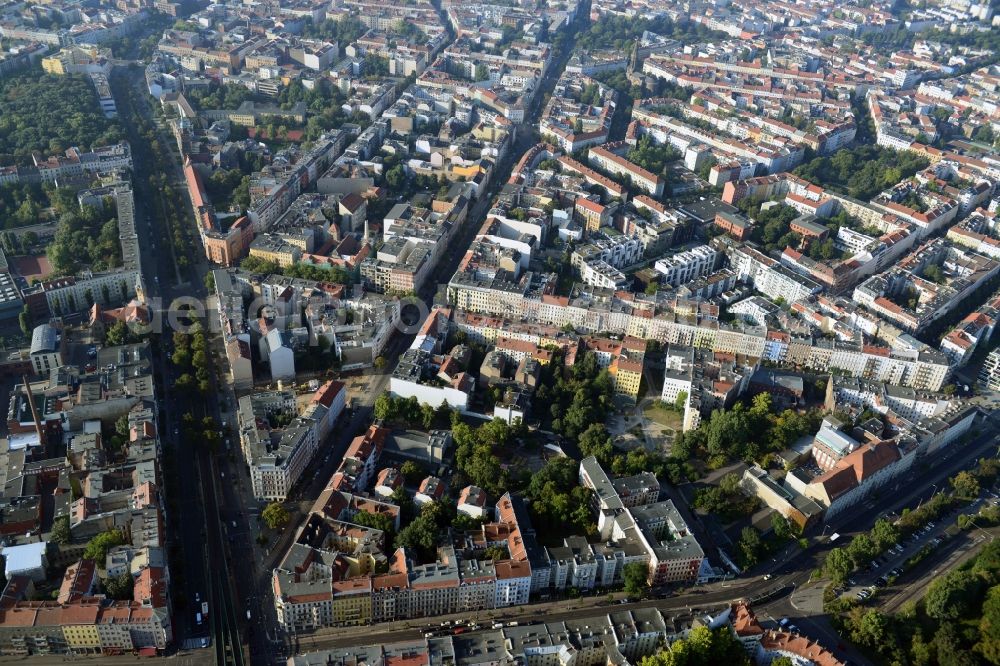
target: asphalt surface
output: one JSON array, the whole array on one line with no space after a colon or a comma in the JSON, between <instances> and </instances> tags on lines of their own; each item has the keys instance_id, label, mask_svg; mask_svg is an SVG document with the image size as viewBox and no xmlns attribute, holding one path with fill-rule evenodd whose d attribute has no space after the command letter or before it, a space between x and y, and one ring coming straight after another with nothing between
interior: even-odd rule
<instances>
[{"instance_id":1,"label":"asphalt surface","mask_svg":"<svg viewBox=\"0 0 1000 666\"><path fill-rule=\"evenodd\" d=\"M980 457L996 452L1000 439L994 425L995 417L980 426L984 434L964 445L958 444L935 465L926 469L919 468L901 480L891 500L880 504L881 511L868 511L860 504L861 512L834 522L811 539L811 546L806 551L793 544L773 558L736 579L682 589L663 597L609 606L606 594L550 602L534 603L521 607L481 611L475 615L482 632L493 621L554 621L619 610L656 607L668 617L683 619L699 612L709 611L738 600L750 600L761 621L789 617L804 634L819 640L836 654L856 664L869 664L868 659L835 633L826 615L800 600L810 594L821 597L824 581L810 582L811 573L820 567L828 549L845 545L854 536L869 529L879 516L915 506L927 498L935 483L940 487L952 475L975 464ZM439 630L442 620L469 620L469 615L455 615L379 624L366 627L331 628L300 635L297 642L297 652L419 639L426 631ZM924 579L903 577L899 585L916 588L927 585ZM829 536L836 532L841 536L831 543Z\"/></svg>"},{"instance_id":2,"label":"asphalt surface","mask_svg":"<svg viewBox=\"0 0 1000 666\"><path fill-rule=\"evenodd\" d=\"M257 545L260 506L250 491L248 475L234 434L230 435L233 455L210 452L198 442L180 439L180 415L190 408L221 423L235 424L235 395L223 378L215 390L222 399L193 401L170 390L175 374L167 358L171 342L165 335L155 361L166 390L161 425L178 468L178 516L170 517L176 535L171 547L180 549L183 572L182 598L175 609L174 624L178 640L211 637L217 664L280 664L288 654L303 650L371 642L378 643L419 638L429 626L437 627L442 618L345 629L322 630L306 635L284 635L277 626L270 589L270 572L296 528L294 523L264 549ZM656 607L669 617L682 617L770 591L774 595L755 606L764 613L792 617L804 632L830 644L829 625L794 608L793 592L808 584L809 573L818 566L831 543L824 535L806 552L794 548L740 579L684 590L670 596L617 605L613 609ZM559 54L541 83L510 148L497 164L488 190L479 197L420 296L428 305L454 272L516 160L539 139L535 128L546 94L552 90L568 59L568 52ZM195 260L187 276L178 274L165 229L153 229L148 206L157 199L142 179L136 178L136 228L144 251L143 270L149 292L168 301L178 296L207 297L202 278L211 268L194 247ZM408 347L413 335L395 335L385 353L387 370L365 372L368 388L350 414L344 416L321 457L314 461L314 473L292 493L300 511L318 495L338 465L352 437L370 423L373 400L385 387L399 354ZM985 434L959 452L952 452L929 470L915 470L898 484L891 503L880 507L889 512L927 498L933 483L939 483L1000 443L993 422ZM483 622L496 617L506 621L557 620L610 609L604 595L479 613ZM831 525L825 533L839 532L844 539L869 528L877 516L873 506L863 517L847 516ZM145 153L134 152L136 174L165 170L186 198L179 161L169 165L144 163ZM127 73L138 94L131 96L133 111L153 120L140 71ZM131 144L142 143L128 112L121 115ZM195 621L196 598L209 602L210 612L199 626ZM858 663L865 663L863 657L843 648ZM173 153L172 143L163 131L159 132ZM121 81L115 84L120 107ZM213 350L220 352L218 339L213 339ZM676 489L666 487L667 495L673 497Z\"/></svg>"},{"instance_id":3,"label":"asphalt surface","mask_svg":"<svg viewBox=\"0 0 1000 666\"><path fill-rule=\"evenodd\" d=\"M180 551L183 587L174 590L173 617L176 641L183 645L202 638L208 638L218 663L239 666L245 663L240 610L234 598L229 555L226 550L224 529L220 519L217 483L222 479L214 465L211 454L203 444L182 437L181 415L189 410L199 417L212 416L220 423L219 401L200 400L197 396L181 395L170 389L177 374L167 358L172 349L171 332L165 323L154 361L162 385L161 422L164 445L176 465L177 516L168 516L171 526L171 551ZM186 282L175 264L167 229L156 228L149 206L159 201L159 193L152 191L145 178L135 177L136 230L144 250L142 269L149 294L166 307L177 297L205 298L206 292L201 278L209 268L204 262L194 265ZM120 115L128 138L132 146L143 146L146 140L139 134L137 116L146 119L157 129L161 143L174 155L171 139L156 122L144 85L142 70L127 69L113 77L116 101L128 111ZM175 191L186 197L180 163L160 164L147 162L153 156L141 149L133 150L134 172L139 175L164 172ZM208 615L197 622L202 600L208 603Z\"/></svg>"}]
</instances>

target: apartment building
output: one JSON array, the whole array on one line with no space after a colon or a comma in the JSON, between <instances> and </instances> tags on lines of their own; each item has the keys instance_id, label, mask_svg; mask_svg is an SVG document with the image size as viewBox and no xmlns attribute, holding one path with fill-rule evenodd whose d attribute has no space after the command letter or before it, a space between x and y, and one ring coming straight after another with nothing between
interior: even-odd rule
<instances>
[{"instance_id":1,"label":"apartment building","mask_svg":"<svg viewBox=\"0 0 1000 666\"><path fill-rule=\"evenodd\" d=\"M493 280L485 281L470 273L456 273L449 285L449 297L459 310L496 317L502 322L529 322L535 325L560 327L571 325L579 332L630 335L645 339L656 339L662 343L703 347L719 352L738 354L757 359L818 369L836 368L847 374L919 389L939 390L951 372L945 354L930 348L892 348L849 341L832 340L735 322L727 323L705 318L682 319L658 305L653 298L634 294L625 299L611 292L581 290L573 299L553 298L546 293L543 281L530 274L515 283L505 279L497 289ZM496 337L500 332L483 330L476 335Z\"/></svg>"},{"instance_id":2,"label":"apartment building","mask_svg":"<svg viewBox=\"0 0 1000 666\"><path fill-rule=\"evenodd\" d=\"M622 157L614 151L621 151L628 146L622 142L591 147L588 152L588 160L591 165L617 176L628 179L633 186L654 197L662 197L664 189L665 182L661 175L654 174Z\"/></svg>"},{"instance_id":3,"label":"apartment building","mask_svg":"<svg viewBox=\"0 0 1000 666\"><path fill-rule=\"evenodd\" d=\"M252 488L256 497L267 500L284 500L291 488L298 480L344 408L344 385L337 383L327 383L318 389L313 400L300 416L297 411L295 394L291 391L273 391L256 393L240 398L237 417L241 445L246 462L250 468Z\"/></svg>"},{"instance_id":4,"label":"apartment building","mask_svg":"<svg viewBox=\"0 0 1000 666\"><path fill-rule=\"evenodd\" d=\"M589 337L582 339L582 346L595 356L599 367L607 369L613 380L615 393L633 400L637 400L643 372L646 341L641 339L628 336L621 341L603 338Z\"/></svg>"},{"instance_id":5,"label":"apartment building","mask_svg":"<svg viewBox=\"0 0 1000 666\"><path fill-rule=\"evenodd\" d=\"M988 354L978 375L978 382L981 387L993 391L1000 391L1000 349L995 349Z\"/></svg>"},{"instance_id":6,"label":"apartment building","mask_svg":"<svg viewBox=\"0 0 1000 666\"><path fill-rule=\"evenodd\" d=\"M654 269L662 275L661 282L676 287L691 282L697 278L711 273L715 268L719 254L715 249L708 245L702 245L659 260L654 263Z\"/></svg>"},{"instance_id":7,"label":"apartment building","mask_svg":"<svg viewBox=\"0 0 1000 666\"><path fill-rule=\"evenodd\" d=\"M671 501L658 502L659 488L636 494L630 494L624 502L620 494L635 486L644 487L649 485L649 479L626 479L613 482L594 457L590 456L580 463L580 483L594 491L595 509L597 513L599 535L613 545L631 543L637 545L645 554L645 562L648 568L648 582L653 585L697 580L704 560L704 552Z\"/></svg>"},{"instance_id":8,"label":"apartment building","mask_svg":"<svg viewBox=\"0 0 1000 666\"><path fill-rule=\"evenodd\" d=\"M731 266L740 279L753 285L755 290L772 299L780 298L789 303L805 299L822 291L822 285L806 276L794 272L752 247L745 245L729 244L726 251Z\"/></svg>"},{"instance_id":9,"label":"apartment building","mask_svg":"<svg viewBox=\"0 0 1000 666\"><path fill-rule=\"evenodd\" d=\"M434 562L418 564L402 549L384 555L384 535L379 531L349 522L357 511L398 513L397 506L351 495L334 489L337 474L317 501L310 516L272 576L276 609L280 623L289 631L301 631L326 626L347 626L527 604L533 582L527 547L536 550L523 507L507 494L496 505L497 522L484 524L472 537L482 547L490 545L504 546L510 556L497 561L462 557L451 546L439 548Z\"/></svg>"}]
</instances>

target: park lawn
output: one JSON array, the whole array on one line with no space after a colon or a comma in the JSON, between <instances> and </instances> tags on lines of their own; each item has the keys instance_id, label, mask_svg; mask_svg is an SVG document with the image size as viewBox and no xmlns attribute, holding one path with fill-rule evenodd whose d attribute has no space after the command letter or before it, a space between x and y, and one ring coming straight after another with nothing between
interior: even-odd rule
<instances>
[{"instance_id":1,"label":"park lawn","mask_svg":"<svg viewBox=\"0 0 1000 666\"><path fill-rule=\"evenodd\" d=\"M646 418L668 428L675 430L679 430L682 425L682 414L674 410L668 409L658 404L653 404L644 407L644 414Z\"/></svg>"}]
</instances>

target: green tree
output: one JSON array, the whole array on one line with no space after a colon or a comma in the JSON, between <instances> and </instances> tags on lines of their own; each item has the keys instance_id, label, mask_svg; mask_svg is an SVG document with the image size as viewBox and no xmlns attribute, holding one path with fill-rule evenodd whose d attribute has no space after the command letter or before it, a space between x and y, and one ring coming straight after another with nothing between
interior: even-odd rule
<instances>
[{"instance_id":1,"label":"green tree","mask_svg":"<svg viewBox=\"0 0 1000 666\"><path fill-rule=\"evenodd\" d=\"M899 529L893 522L881 517L875 523L871 531L871 536L878 548L883 550L890 546L894 545L899 539Z\"/></svg>"},{"instance_id":2,"label":"green tree","mask_svg":"<svg viewBox=\"0 0 1000 666\"><path fill-rule=\"evenodd\" d=\"M115 423L115 433L123 437L128 437L130 430L129 416L126 414L118 418Z\"/></svg>"},{"instance_id":3,"label":"green tree","mask_svg":"<svg viewBox=\"0 0 1000 666\"><path fill-rule=\"evenodd\" d=\"M648 572L647 566L641 562L630 562L623 567L624 589L626 595L630 598L638 598L642 596L647 586Z\"/></svg>"},{"instance_id":4,"label":"green tree","mask_svg":"<svg viewBox=\"0 0 1000 666\"><path fill-rule=\"evenodd\" d=\"M852 640L863 645L876 648L885 642L890 629L888 618L879 610L871 609L863 612L854 624L854 629L852 633Z\"/></svg>"},{"instance_id":5,"label":"green tree","mask_svg":"<svg viewBox=\"0 0 1000 666\"><path fill-rule=\"evenodd\" d=\"M120 600L132 600L133 596L134 581L130 572L126 571L117 576L107 578L104 582L104 588L107 595L113 599Z\"/></svg>"},{"instance_id":6,"label":"green tree","mask_svg":"<svg viewBox=\"0 0 1000 666\"><path fill-rule=\"evenodd\" d=\"M411 460L407 460L400 466L400 471L407 483L412 485L417 483L427 476L427 473L423 466L416 462Z\"/></svg>"},{"instance_id":7,"label":"green tree","mask_svg":"<svg viewBox=\"0 0 1000 666\"><path fill-rule=\"evenodd\" d=\"M970 499L980 496L980 486L978 480L968 471L961 471L956 476L951 479L951 484L957 495L963 498Z\"/></svg>"},{"instance_id":8,"label":"green tree","mask_svg":"<svg viewBox=\"0 0 1000 666\"><path fill-rule=\"evenodd\" d=\"M979 663L973 652L966 649L966 642L955 623L948 621L940 623L934 637L939 666L975 666Z\"/></svg>"},{"instance_id":9,"label":"green tree","mask_svg":"<svg viewBox=\"0 0 1000 666\"><path fill-rule=\"evenodd\" d=\"M939 620L954 620L964 616L970 612L973 603L982 590L984 585L981 577L970 571L958 570L935 580L930 587L925 598L925 611L929 617Z\"/></svg>"},{"instance_id":10,"label":"green tree","mask_svg":"<svg viewBox=\"0 0 1000 666\"><path fill-rule=\"evenodd\" d=\"M269 529L274 530L280 529L286 525L290 518L288 512L282 504L272 500L264 509L261 514L263 520L265 524Z\"/></svg>"},{"instance_id":11,"label":"green tree","mask_svg":"<svg viewBox=\"0 0 1000 666\"><path fill-rule=\"evenodd\" d=\"M117 321L106 331L105 341L108 346L118 346L126 344L130 336L129 330L126 324L122 321Z\"/></svg>"},{"instance_id":12,"label":"green tree","mask_svg":"<svg viewBox=\"0 0 1000 666\"><path fill-rule=\"evenodd\" d=\"M593 456L604 466L610 465L614 452L611 436L603 423L594 423L589 426L580 436L578 443L581 454L585 457Z\"/></svg>"},{"instance_id":13,"label":"green tree","mask_svg":"<svg viewBox=\"0 0 1000 666\"><path fill-rule=\"evenodd\" d=\"M763 544L758 531L752 527L749 526L744 528L741 532L739 543L739 549L742 555L743 561L747 567L753 566L758 562Z\"/></svg>"},{"instance_id":14,"label":"green tree","mask_svg":"<svg viewBox=\"0 0 1000 666\"><path fill-rule=\"evenodd\" d=\"M376 420L381 421L391 421L395 418L396 414L395 404L392 396L388 392L384 392L376 398L374 405L373 413Z\"/></svg>"},{"instance_id":15,"label":"green tree","mask_svg":"<svg viewBox=\"0 0 1000 666\"><path fill-rule=\"evenodd\" d=\"M406 181L406 176L403 166L398 164L388 170L385 175L385 179L387 187L394 191L400 191L404 188Z\"/></svg>"},{"instance_id":16,"label":"green tree","mask_svg":"<svg viewBox=\"0 0 1000 666\"><path fill-rule=\"evenodd\" d=\"M740 476L731 472L726 474L720 479L719 486L720 490L727 495L731 495L740 492Z\"/></svg>"},{"instance_id":17,"label":"green tree","mask_svg":"<svg viewBox=\"0 0 1000 666\"><path fill-rule=\"evenodd\" d=\"M54 542L61 545L69 543L71 537L70 524L70 520L68 516L62 516L54 520L50 539Z\"/></svg>"},{"instance_id":18,"label":"green tree","mask_svg":"<svg viewBox=\"0 0 1000 666\"><path fill-rule=\"evenodd\" d=\"M421 422L425 430L431 429L434 423L436 416L435 409L429 404L425 403L421 405Z\"/></svg>"},{"instance_id":19,"label":"green tree","mask_svg":"<svg viewBox=\"0 0 1000 666\"><path fill-rule=\"evenodd\" d=\"M434 556L437 544L439 531L437 524L430 515L421 515L414 520L397 534L395 541L395 548L405 548L415 555L420 561L430 561Z\"/></svg>"},{"instance_id":20,"label":"green tree","mask_svg":"<svg viewBox=\"0 0 1000 666\"><path fill-rule=\"evenodd\" d=\"M775 537L783 541L791 538L793 534L791 526L786 518L777 512L776 512L771 515L771 527Z\"/></svg>"},{"instance_id":21,"label":"green tree","mask_svg":"<svg viewBox=\"0 0 1000 666\"><path fill-rule=\"evenodd\" d=\"M175 380L174 387L175 390L181 393L196 391L197 385L195 379L190 373L183 373Z\"/></svg>"},{"instance_id":22,"label":"green tree","mask_svg":"<svg viewBox=\"0 0 1000 666\"><path fill-rule=\"evenodd\" d=\"M847 552L857 567L868 563L879 553L879 549L871 538L866 533L862 533L855 536L847 548Z\"/></svg>"},{"instance_id":23,"label":"green tree","mask_svg":"<svg viewBox=\"0 0 1000 666\"><path fill-rule=\"evenodd\" d=\"M93 560L101 567L105 562L107 553L112 547L126 544L124 536L118 530L111 530L95 535L87 544L84 550L83 558Z\"/></svg>"},{"instance_id":24,"label":"green tree","mask_svg":"<svg viewBox=\"0 0 1000 666\"><path fill-rule=\"evenodd\" d=\"M741 642L735 637L727 625L714 630L702 625L692 629L686 638L677 640L670 644L669 649L644 658L640 662L640 666L717 666L723 664L727 666L749 666L750 662Z\"/></svg>"},{"instance_id":25,"label":"green tree","mask_svg":"<svg viewBox=\"0 0 1000 666\"><path fill-rule=\"evenodd\" d=\"M990 589L982 606L981 617L979 623L979 640L975 647L976 652L980 654L989 664L1000 664L1000 584Z\"/></svg>"},{"instance_id":26,"label":"green tree","mask_svg":"<svg viewBox=\"0 0 1000 666\"><path fill-rule=\"evenodd\" d=\"M457 532L464 532L479 529L485 520L481 518L475 518L463 513L457 513L455 518L452 523L451 528Z\"/></svg>"},{"instance_id":27,"label":"green tree","mask_svg":"<svg viewBox=\"0 0 1000 666\"><path fill-rule=\"evenodd\" d=\"M394 520L391 515L384 513L374 513L362 510L357 512L351 517L349 522L371 528L380 530L388 535L387 539L391 544L391 537L395 528Z\"/></svg>"},{"instance_id":28,"label":"green tree","mask_svg":"<svg viewBox=\"0 0 1000 666\"><path fill-rule=\"evenodd\" d=\"M31 335L33 327L32 324L31 315L27 305L25 305L21 313L19 313L18 318L19 326L24 336L28 337Z\"/></svg>"},{"instance_id":29,"label":"green tree","mask_svg":"<svg viewBox=\"0 0 1000 666\"><path fill-rule=\"evenodd\" d=\"M827 554L824 565L824 573L836 583L843 583L854 569L853 561L848 553L843 548L834 548Z\"/></svg>"}]
</instances>

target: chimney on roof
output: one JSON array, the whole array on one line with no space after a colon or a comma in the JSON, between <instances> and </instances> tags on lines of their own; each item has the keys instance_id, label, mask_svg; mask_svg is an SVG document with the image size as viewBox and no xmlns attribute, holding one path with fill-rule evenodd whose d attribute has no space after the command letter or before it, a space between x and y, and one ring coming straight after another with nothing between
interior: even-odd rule
<instances>
[{"instance_id":1,"label":"chimney on roof","mask_svg":"<svg viewBox=\"0 0 1000 666\"><path fill-rule=\"evenodd\" d=\"M45 437L37 407L35 403L29 381L26 375L22 375L22 379L28 399L35 427L36 433L38 435L40 444L45 445Z\"/></svg>"}]
</instances>

